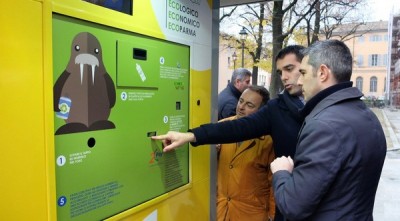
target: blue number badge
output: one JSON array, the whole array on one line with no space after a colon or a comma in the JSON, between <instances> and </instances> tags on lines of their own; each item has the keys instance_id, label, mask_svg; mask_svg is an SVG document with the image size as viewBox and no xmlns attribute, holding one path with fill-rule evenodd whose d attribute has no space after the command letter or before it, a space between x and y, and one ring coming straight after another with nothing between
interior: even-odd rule
<instances>
[{"instance_id":1,"label":"blue number badge","mask_svg":"<svg viewBox=\"0 0 400 221\"><path fill-rule=\"evenodd\" d=\"M58 206L62 206L61 207L65 205L67 202L67 198L65 196L61 196L58 200Z\"/></svg>"}]
</instances>

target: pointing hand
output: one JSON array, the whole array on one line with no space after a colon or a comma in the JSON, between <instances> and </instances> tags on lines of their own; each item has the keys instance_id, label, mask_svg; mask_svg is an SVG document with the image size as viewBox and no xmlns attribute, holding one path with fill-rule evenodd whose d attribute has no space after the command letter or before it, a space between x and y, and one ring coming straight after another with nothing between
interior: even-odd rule
<instances>
[{"instance_id":1,"label":"pointing hand","mask_svg":"<svg viewBox=\"0 0 400 221\"><path fill-rule=\"evenodd\" d=\"M152 136L151 139L156 140L162 140L164 148L163 151L166 152L177 148L189 142L195 142L195 137L193 133L189 132L184 133L172 131L169 131L167 134L155 136Z\"/></svg>"}]
</instances>

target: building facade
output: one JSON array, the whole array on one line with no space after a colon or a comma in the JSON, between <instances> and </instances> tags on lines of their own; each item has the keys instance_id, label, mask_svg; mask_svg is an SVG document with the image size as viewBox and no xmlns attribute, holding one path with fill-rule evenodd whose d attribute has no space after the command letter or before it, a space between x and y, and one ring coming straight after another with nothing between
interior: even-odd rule
<instances>
[{"instance_id":1,"label":"building facade","mask_svg":"<svg viewBox=\"0 0 400 221\"><path fill-rule=\"evenodd\" d=\"M235 56L233 54L241 55L237 52L241 49L230 48L220 42L219 51L219 58L218 89L218 93L222 91L227 85L231 81L232 74L235 68L241 68L241 62L236 60ZM258 76L257 85L266 87L268 90L270 83L271 74L259 68L258 72ZM252 66L250 67L245 67L251 72L252 70Z\"/></svg>"},{"instance_id":2,"label":"building facade","mask_svg":"<svg viewBox=\"0 0 400 221\"><path fill-rule=\"evenodd\" d=\"M388 21L378 21L376 22L368 22L358 27L357 31L352 34L344 41L351 51L353 58L353 72L351 80L354 86L358 88L364 94L364 98L372 104L378 100L387 102L387 93L388 49L389 44L388 35ZM348 25L344 25L335 32L334 31L333 36L344 36L354 27L354 23Z\"/></svg>"}]
</instances>

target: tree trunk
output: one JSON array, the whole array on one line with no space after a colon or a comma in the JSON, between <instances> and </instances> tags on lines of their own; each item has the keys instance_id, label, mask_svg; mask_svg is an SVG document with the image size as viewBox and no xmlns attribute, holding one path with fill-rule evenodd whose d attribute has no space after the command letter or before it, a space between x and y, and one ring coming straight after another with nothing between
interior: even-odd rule
<instances>
[{"instance_id":1,"label":"tree trunk","mask_svg":"<svg viewBox=\"0 0 400 221\"><path fill-rule=\"evenodd\" d=\"M273 11L273 20L272 25L273 33L272 31L273 39L273 47L272 60L273 58L274 60L278 53L282 48L283 43L284 39L282 31L283 17L283 1L276 1L274 2ZM283 89L283 86L280 78L281 77L276 74L276 64L273 60L272 65L271 82L269 91L270 93L271 98L275 98L279 92Z\"/></svg>"},{"instance_id":2,"label":"tree trunk","mask_svg":"<svg viewBox=\"0 0 400 221\"><path fill-rule=\"evenodd\" d=\"M312 37L311 44L319 40L318 35L320 31L321 9L321 5L320 7L321 2L319 1L318 1L315 6L315 11L316 11L315 15L314 26L314 30L312 34Z\"/></svg>"},{"instance_id":3,"label":"tree trunk","mask_svg":"<svg viewBox=\"0 0 400 221\"><path fill-rule=\"evenodd\" d=\"M252 85L257 85L258 77L258 66L253 66L252 69Z\"/></svg>"},{"instance_id":4,"label":"tree trunk","mask_svg":"<svg viewBox=\"0 0 400 221\"><path fill-rule=\"evenodd\" d=\"M253 62L255 64L252 69L252 83L253 85L257 85L258 79L258 71L259 67L258 65L260 61L261 57L261 53L263 48L262 39L263 41L263 34L265 15L265 4L261 3L260 4L260 11L259 18L258 31L258 35L256 39L256 42L257 46L255 50L255 56Z\"/></svg>"}]
</instances>

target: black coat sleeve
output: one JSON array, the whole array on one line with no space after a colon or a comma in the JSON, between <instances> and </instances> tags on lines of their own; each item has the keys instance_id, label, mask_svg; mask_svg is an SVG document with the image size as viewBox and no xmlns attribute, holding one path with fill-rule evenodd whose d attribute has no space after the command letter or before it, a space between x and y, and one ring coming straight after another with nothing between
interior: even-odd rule
<instances>
[{"instance_id":1,"label":"black coat sleeve","mask_svg":"<svg viewBox=\"0 0 400 221\"><path fill-rule=\"evenodd\" d=\"M259 137L263 135L267 135L270 134L271 128L269 116L270 117L268 105L266 105L256 112L246 117L231 121L226 121L218 123L213 123L201 125L200 127L194 128L188 131L193 132L196 138L196 142L190 143L194 146L206 144L217 144L237 142Z\"/></svg>"}]
</instances>

